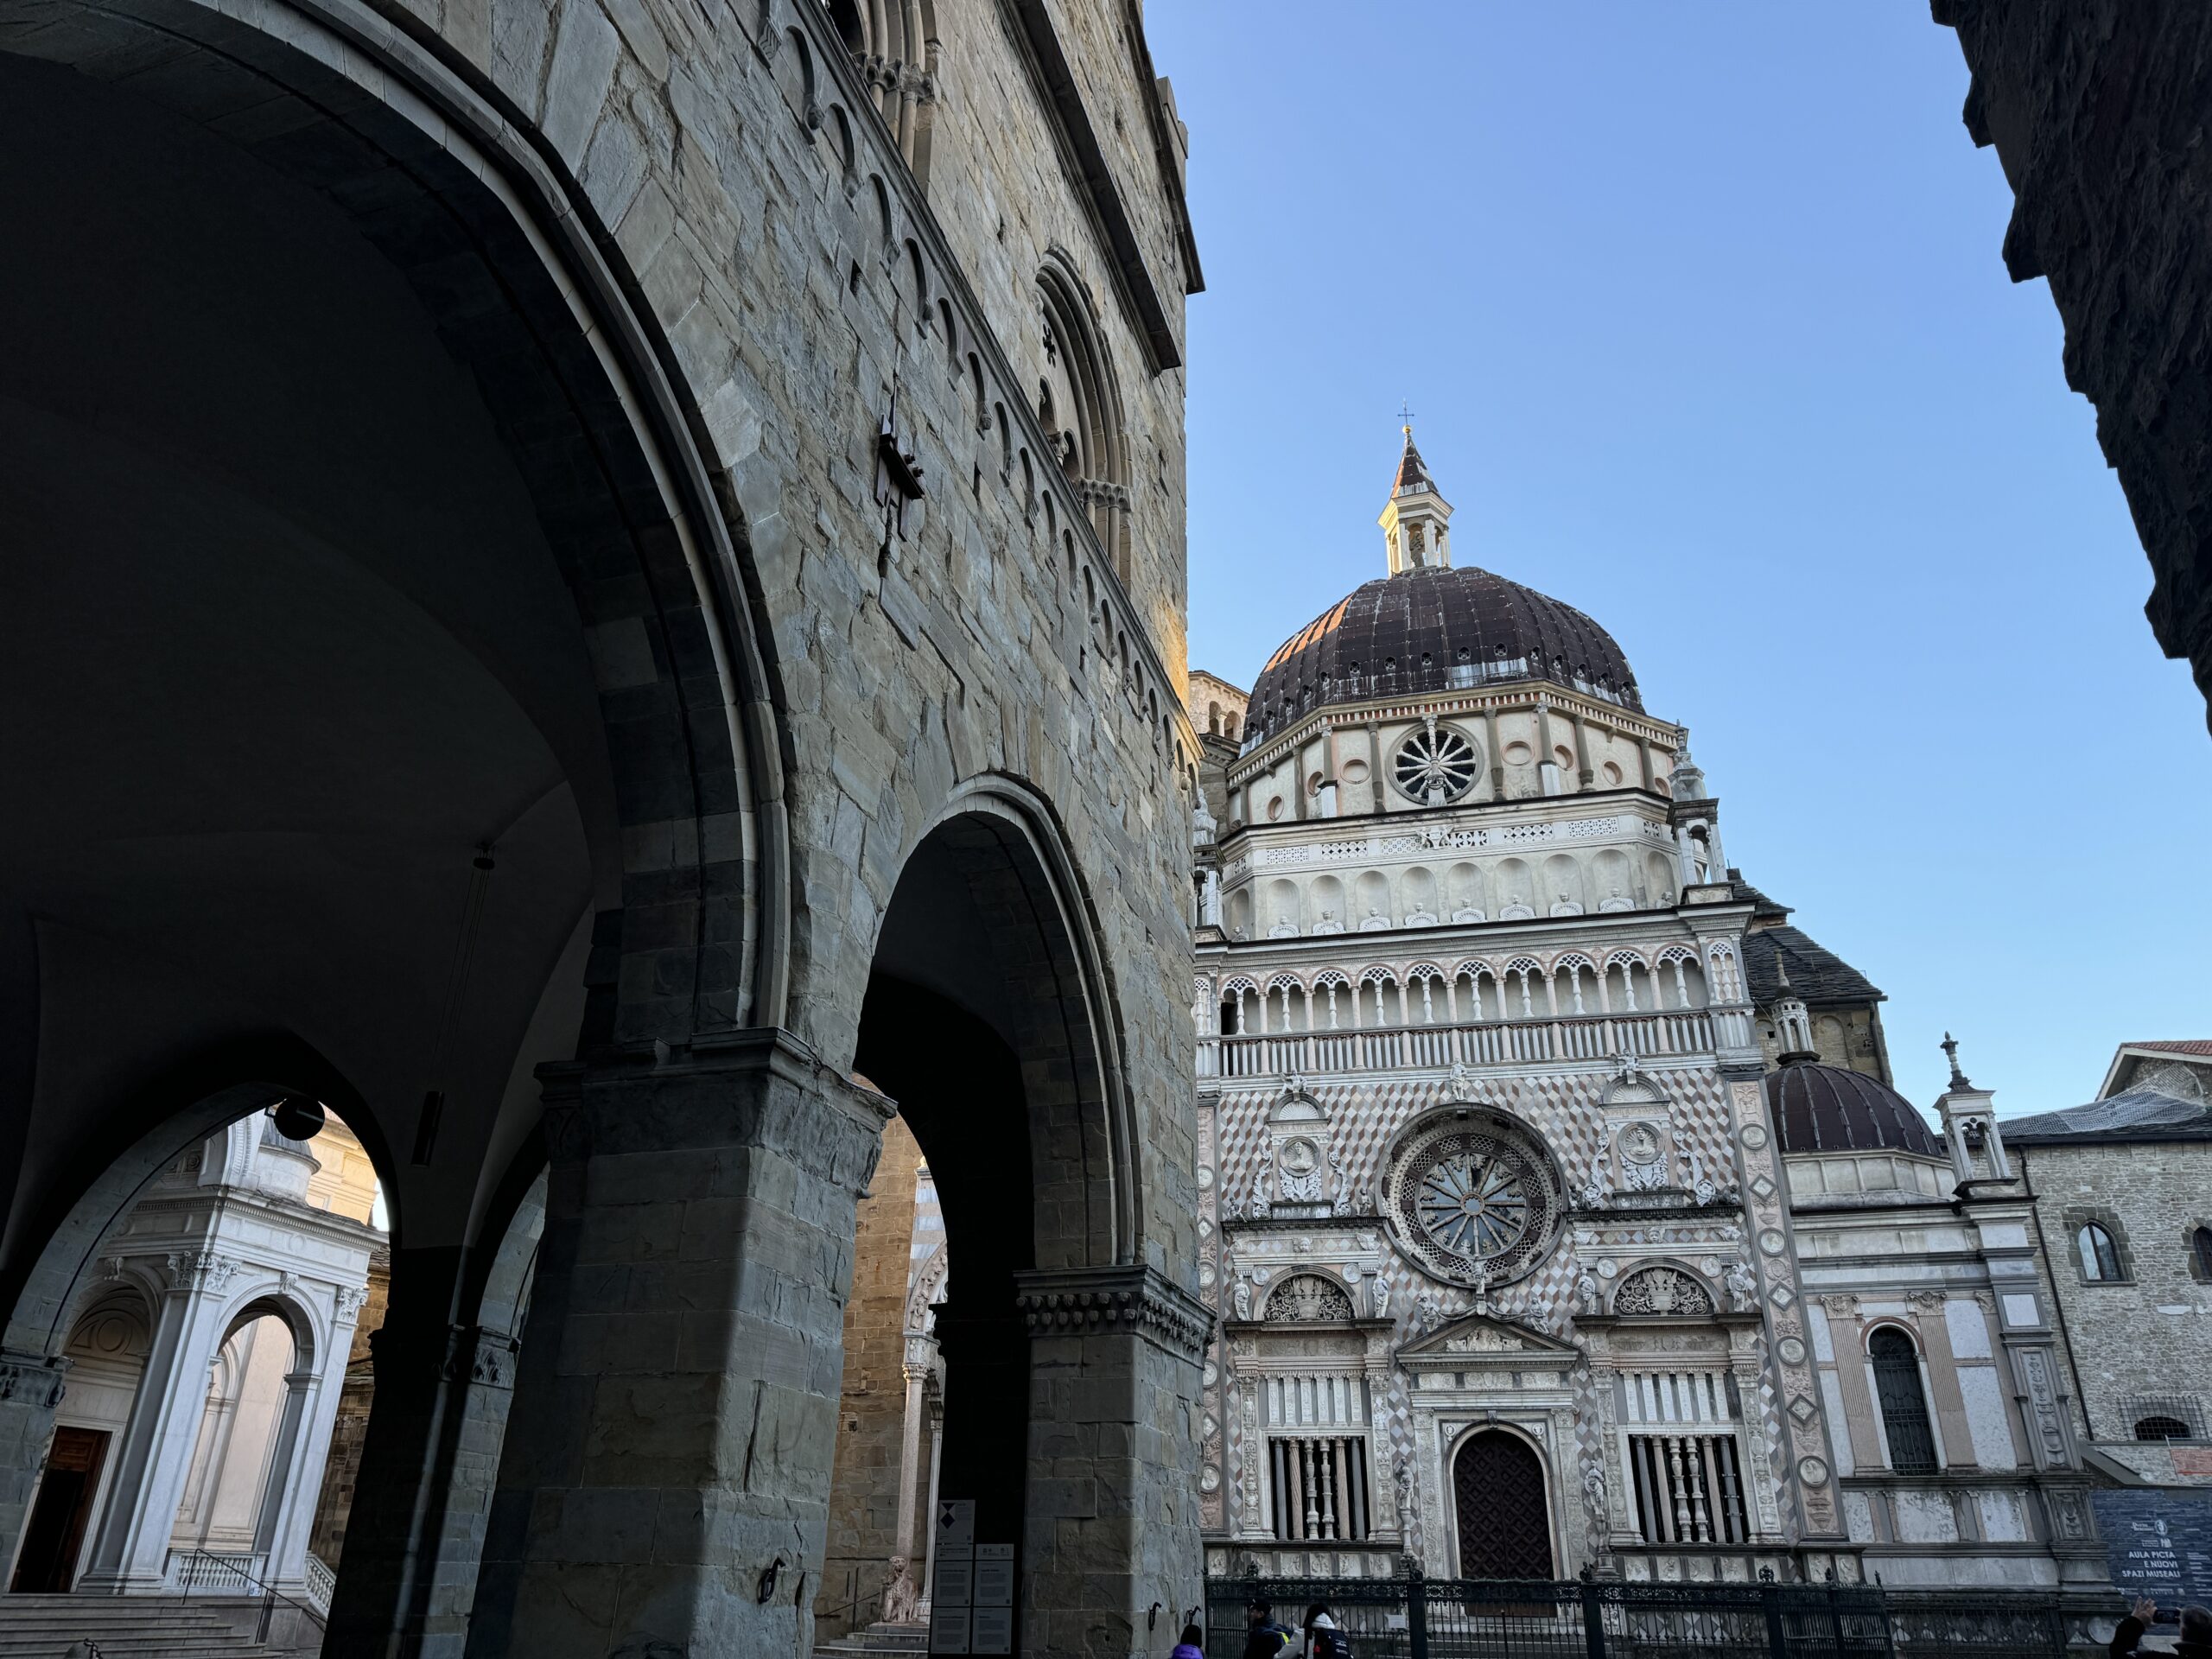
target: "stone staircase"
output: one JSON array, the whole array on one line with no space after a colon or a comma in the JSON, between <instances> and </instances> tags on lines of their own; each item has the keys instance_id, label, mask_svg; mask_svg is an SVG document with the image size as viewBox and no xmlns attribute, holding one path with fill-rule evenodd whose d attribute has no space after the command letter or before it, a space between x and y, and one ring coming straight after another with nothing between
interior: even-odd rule
<instances>
[{"instance_id":1,"label":"stone staircase","mask_svg":"<svg viewBox=\"0 0 2212 1659\"><path fill-rule=\"evenodd\" d=\"M280 1605L272 1619L268 1643L258 1642L264 1603L258 1599L205 1596L131 1597L0 1594L0 1659L61 1659L73 1643L86 1640L96 1644L104 1659L278 1659L279 1656L314 1656L321 1648L321 1628Z\"/></svg>"},{"instance_id":2,"label":"stone staircase","mask_svg":"<svg viewBox=\"0 0 2212 1659\"><path fill-rule=\"evenodd\" d=\"M836 1639L817 1642L815 1649L816 1659L886 1659L886 1656L919 1655L926 1653L928 1626L924 1623L891 1624L879 1621Z\"/></svg>"}]
</instances>

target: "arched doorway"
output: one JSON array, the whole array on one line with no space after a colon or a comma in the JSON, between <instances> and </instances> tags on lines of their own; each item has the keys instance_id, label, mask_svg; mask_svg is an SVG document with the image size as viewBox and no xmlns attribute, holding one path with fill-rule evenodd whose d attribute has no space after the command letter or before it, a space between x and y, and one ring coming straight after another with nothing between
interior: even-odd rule
<instances>
[{"instance_id":1,"label":"arched doorway","mask_svg":"<svg viewBox=\"0 0 2212 1659\"><path fill-rule=\"evenodd\" d=\"M1452 1483L1457 1519L1459 1574L1462 1578L1495 1580L1548 1580L1554 1576L1544 1468L1537 1452L1519 1436L1500 1431L1486 1431L1471 1435L1460 1446L1452 1462Z\"/></svg>"},{"instance_id":2,"label":"arched doorway","mask_svg":"<svg viewBox=\"0 0 2212 1659\"><path fill-rule=\"evenodd\" d=\"M223 1594L255 1581L319 1610L327 1597L329 1573L309 1557L309 1527L323 1484L338 1377L362 1329L376 1259L386 1244L378 1173L362 1141L332 1112L308 1140L288 1135L265 1105L230 1115L268 1091L241 1088L182 1110L170 1130L126 1148L50 1239L8 1326L20 1352L51 1354L70 1386L45 1398L52 1440L33 1480L10 1592L24 1594ZM176 1132L205 1130L180 1149Z\"/></svg>"},{"instance_id":3,"label":"arched doorway","mask_svg":"<svg viewBox=\"0 0 2212 1659\"><path fill-rule=\"evenodd\" d=\"M1134 1570L1102 1572L1092 1538L1129 1522L1117 1498L1166 1477L1146 1459L1173 1452L1145 1427L1164 1394L1193 1395L1203 1313L1155 1270L1135 1259L1139 1208L1119 1034L1087 898L1046 813L1013 783L990 779L966 789L907 857L879 934L856 1048L855 1068L893 1100L926 1165L943 1220L943 1248L958 1268L931 1324L943 1376L942 1451L931 1465L938 1498L972 1503L975 1546L1009 1545L1015 1554L1010 1639L1015 1651L1061 1648L1056 1610L1077 1597L1116 1599L1136 1615L1160 1592ZM1195 1505L1154 1518L1161 1531L1195 1528ZM913 1550L925 1581L930 1566L926 1538Z\"/></svg>"}]
</instances>

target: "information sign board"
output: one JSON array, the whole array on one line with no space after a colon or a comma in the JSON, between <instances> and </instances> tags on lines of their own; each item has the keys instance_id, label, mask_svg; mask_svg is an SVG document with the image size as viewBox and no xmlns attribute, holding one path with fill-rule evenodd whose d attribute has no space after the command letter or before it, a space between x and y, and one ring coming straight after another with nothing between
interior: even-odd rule
<instances>
[{"instance_id":1,"label":"information sign board","mask_svg":"<svg viewBox=\"0 0 2212 1659\"><path fill-rule=\"evenodd\" d=\"M2212 1491L2189 1494L2162 1491L2110 1490L2093 1491L2090 1496L2105 1543L2112 1580L2125 1599L2149 1597L2165 1607L2212 1602Z\"/></svg>"}]
</instances>

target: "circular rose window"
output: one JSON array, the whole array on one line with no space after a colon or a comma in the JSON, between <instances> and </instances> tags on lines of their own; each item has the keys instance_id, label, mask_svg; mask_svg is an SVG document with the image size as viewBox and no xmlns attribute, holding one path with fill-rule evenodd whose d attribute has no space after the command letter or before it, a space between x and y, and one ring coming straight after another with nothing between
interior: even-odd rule
<instances>
[{"instance_id":1,"label":"circular rose window","mask_svg":"<svg viewBox=\"0 0 2212 1659\"><path fill-rule=\"evenodd\" d=\"M1481 771L1481 758L1471 741L1450 727L1441 725L1413 732L1396 753L1392 772L1399 789L1410 798L1430 805L1452 802L1465 793Z\"/></svg>"},{"instance_id":2,"label":"circular rose window","mask_svg":"<svg viewBox=\"0 0 2212 1659\"><path fill-rule=\"evenodd\" d=\"M1548 1252L1563 1205L1555 1166L1540 1143L1518 1122L1486 1109L1460 1106L1431 1116L1401 1136L1385 1177L1384 1210L1393 1237L1402 1250L1427 1274L1453 1284L1499 1286L1533 1271Z\"/></svg>"}]
</instances>

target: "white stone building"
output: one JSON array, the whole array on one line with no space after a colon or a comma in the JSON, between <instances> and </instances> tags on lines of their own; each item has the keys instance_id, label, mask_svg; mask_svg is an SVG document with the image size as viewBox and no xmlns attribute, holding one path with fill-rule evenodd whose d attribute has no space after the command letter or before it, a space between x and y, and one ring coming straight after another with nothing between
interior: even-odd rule
<instances>
[{"instance_id":1,"label":"white stone building","mask_svg":"<svg viewBox=\"0 0 2212 1659\"><path fill-rule=\"evenodd\" d=\"M1713 799L1679 726L1647 712L1624 653L1590 617L1453 556L1446 504L1408 435L1382 521L1388 569L1284 644L1236 709L1231 683L1208 674L1192 698L1211 766L1194 828L1202 1284L1223 1320L1207 1367L1201 1489L1210 1572L1325 1576L1392 1573L1408 1555L1432 1573L1484 1577L1854 1577L2057 1586L2101 1578L2075 1440L2037 1431L2067 1401L2022 1193L1970 1174L1888 1084L1874 991L1727 868ZM1987 1120L1986 1098L1955 1088L1944 1109ZM1793 961L1819 980L1811 1012L1789 977Z\"/></svg>"},{"instance_id":2,"label":"white stone building","mask_svg":"<svg viewBox=\"0 0 2212 1659\"><path fill-rule=\"evenodd\" d=\"M371 1255L385 1236L375 1218L377 1179L359 1141L333 1119L311 1142L286 1139L266 1112L231 1123L156 1178L108 1238L69 1311L68 1364L51 1446L10 1578L14 1591L137 1595L173 1594L184 1586L230 1594L261 1583L318 1608L328 1605L329 1577L308 1547L355 1322L366 1294Z\"/></svg>"}]
</instances>

